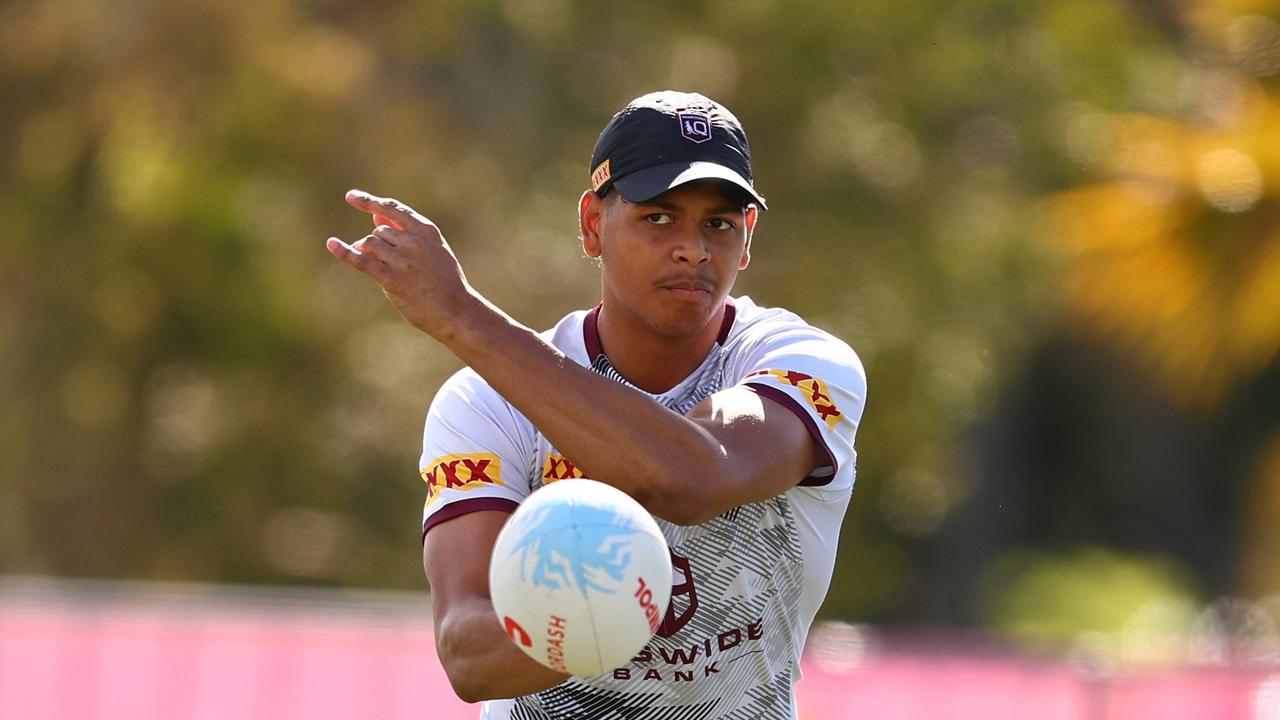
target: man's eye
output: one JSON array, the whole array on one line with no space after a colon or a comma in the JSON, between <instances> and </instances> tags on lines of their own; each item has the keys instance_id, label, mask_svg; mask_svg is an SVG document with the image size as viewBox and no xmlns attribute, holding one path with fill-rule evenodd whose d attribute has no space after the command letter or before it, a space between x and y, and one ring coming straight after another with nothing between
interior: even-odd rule
<instances>
[{"instance_id":1,"label":"man's eye","mask_svg":"<svg viewBox=\"0 0 1280 720\"><path fill-rule=\"evenodd\" d=\"M709 221L708 224L712 229L719 230L731 230L735 227L733 223L723 218L714 218Z\"/></svg>"},{"instance_id":2,"label":"man's eye","mask_svg":"<svg viewBox=\"0 0 1280 720\"><path fill-rule=\"evenodd\" d=\"M654 224L669 224L673 222L673 218L669 215L665 213L653 213L646 216L647 221Z\"/></svg>"}]
</instances>

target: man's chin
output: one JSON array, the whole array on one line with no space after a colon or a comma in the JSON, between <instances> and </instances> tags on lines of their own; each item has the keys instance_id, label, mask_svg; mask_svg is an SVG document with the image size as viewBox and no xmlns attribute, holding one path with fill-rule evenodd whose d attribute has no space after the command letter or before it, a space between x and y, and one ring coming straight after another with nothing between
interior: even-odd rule
<instances>
[{"instance_id":1,"label":"man's chin","mask_svg":"<svg viewBox=\"0 0 1280 720\"><path fill-rule=\"evenodd\" d=\"M710 299L706 299L698 303L689 303L686 307L673 309L664 314L655 325L655 329L665 335L675 338L693 337L701 333L714 321L718 307L712 307Z\"/></svg>"}]
</instances>

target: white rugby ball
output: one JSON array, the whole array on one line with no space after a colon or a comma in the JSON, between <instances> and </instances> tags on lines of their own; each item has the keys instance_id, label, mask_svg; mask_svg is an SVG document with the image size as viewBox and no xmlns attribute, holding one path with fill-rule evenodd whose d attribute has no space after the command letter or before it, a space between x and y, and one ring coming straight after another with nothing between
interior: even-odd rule
<instances>
[{"instance_id":1,"label":"white rugby ball","mask_svg":"<svg viewBox=\"0 0 1280 720\"><path fill-rule=\"evenodd\" d=\"M668 546L653 517L626 493L602 483L585 479L567 479L551 483L531 494L510 517L495 542L489 573L491 599L500 623L518 648L543 665L571 675L596 675L626 664L654 634L664 616L671 594L672 570Z\"/></svg>"}]
</instances>

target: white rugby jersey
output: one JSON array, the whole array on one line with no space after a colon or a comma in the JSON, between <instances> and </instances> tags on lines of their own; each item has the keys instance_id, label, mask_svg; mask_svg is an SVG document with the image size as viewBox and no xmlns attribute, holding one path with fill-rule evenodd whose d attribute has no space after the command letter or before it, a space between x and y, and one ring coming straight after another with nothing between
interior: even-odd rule
<instances>
[{"instance_id":1,"label":"white rugby jersey","mask_svg":"<svg viewBox=\"0 0 1280 720\"><path fill-rule=\"evenodd\" d=\"M759 307L746 297L729 301L717 342L701 366L668 392L650 397L682 415L710 394L737 385L780 403L800 419L825 453L827 461L793 488L774 498L740 506L697 526L679 526L657 518L673 554L672 602L657 635L628 664L603 675L571 678L556 687L523 697L486 702L480 718L493 720L664 719L793 719L792 685L798 678L798 663L808 630L829 586L839 532L855 480L855 435L864 408L866 380L860 361L850 346L784 310ZM474 372L465 368L442 385L427 414L420 468L428 487L423 516L423 536L436 524L469 512L487 509L511 511L534 490L551 481L584 476L522 414ZM629 384L612 366L601 349L596 329L597 310L573 312L542 336L575 361L617 381Z\"/></svg>"}]
</instances>

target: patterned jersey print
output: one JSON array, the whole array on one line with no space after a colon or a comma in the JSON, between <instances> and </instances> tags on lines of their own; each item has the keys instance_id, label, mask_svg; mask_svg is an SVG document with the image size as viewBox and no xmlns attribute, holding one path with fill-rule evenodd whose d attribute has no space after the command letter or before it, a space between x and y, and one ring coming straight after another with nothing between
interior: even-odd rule
<instances>
[{"instance_id":1,"label":"patterned jersey print","mask_svg":"<svg viewBox=\"0 0 1280 720\"><path fill-rule=\"evenodd\" d=\"M645 720L696 718L750 719L794 717L793 689L797 663L809 626L829 582L840 523L852 490L854 470L853 439L866 391L859 363L847 346L785 312L758 308L745 298L730 306L720 340L697 370L669 392L651 397L681 415L713 393L740 384L778 402L801 418L831 461L794 489L767 500L740 506L698 526L680 526L656 518L673 552L673 590L670 606L656 635L628 664L598 676L572 678L553 688L523 697L486 703L482 717L497 720L564 720L586 718ZM437 400L428 416L422 467L431 468L469 453L486 452L499 456L505 476L481 484L429 482L431 500L423 517L428 529L439 516L454 517L468 507L495 507L494 501L509 501L511 506L544 484L583 475L520 414L498 400L466 396L466 404ZM569 315L549 336L567 355L607 377L630 386L599 349L592 312ZM450 409L482 413L485 421L469 427L466 419L453 418L444 426ZM488 387L472 378L474 392ZM506 425L506 433L487 432ZM838 406L840 417L828 424Z\"/></svg>"}]
</instances>

